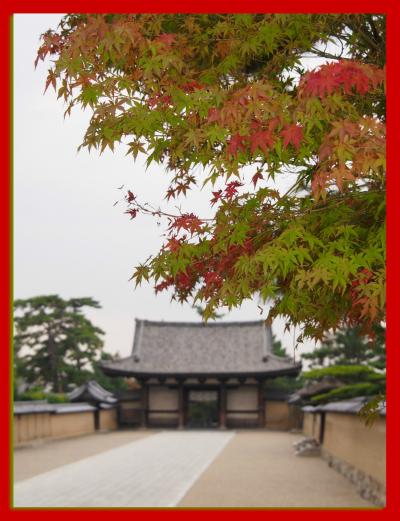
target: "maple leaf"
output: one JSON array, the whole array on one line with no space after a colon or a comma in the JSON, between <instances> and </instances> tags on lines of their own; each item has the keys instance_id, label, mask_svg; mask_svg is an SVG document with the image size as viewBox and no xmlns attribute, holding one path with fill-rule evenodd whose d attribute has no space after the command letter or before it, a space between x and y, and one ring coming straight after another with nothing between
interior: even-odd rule
<instances>
[{"instance_id":1,"label":"maple leaf","mask_svg":"<svg viewBox=\"0 0 400 521\"><path fill-rule=\"evenodd\" d=\"M258 120L255 118L253 118L250 124L250 126L251 130L255 131L259 131L262 127L262 123Z\"/></svg>"},{"instance_id":2,"label":"maple leaf","mask_svg":"<svg viewBox=\"0 0 400 521\"><path fill-rule=\"evenodd\" d=\"M189 275L184 272L177 274L176 279L178 286L185 288L189 287L191 284L191 279Z\"/></svg>"},{"instance_id":3,"label":"maple leaf","mask_svg":"<svg viewBox=\"0 0 400 521\"><path fill-rule=\"evenodd\" d=\"M128 190L127 194L127 198L126 198L128 203L130 203L136 199L136 198L132 191Z\"/></svg>"},{"instance_id":4,"label":"maple leaf","mask_svg":"<svg viewBox=\"0 0 400 521\"><path fill-rule=\"evenodd\" d=\"M175 189L173 188L169 188L167 191L165 198L168 200L171 198L175 198Z\"/></svg>"},{"instance_id":5,"label":"maple leaf","mask_svg":"<svg viewBox=\"0 0 400 521\"><path fill-rule=\"evenodd\" d=\"M324 143L320 146L318 154L321 161L325 159L331 155L333 150L332 151L332 146L328 143Z\"/></svg>"},{"instance_id":6,"label":"maple leaf","mask_svg":"<svg viewBox=\"0 0 400 521\"><path fill-rule=\"evenodd\" d=\"M212 193L214 197L211 200L211 206L212 206L219 201L222 197L222 190L217 190L219 191L213 191Z\"/></svg>"},{"instance_id":7,"label":"maple leaf","mask_svg":"<svg viewBox=\"0 0 400 521\"><path fill-rule=\"evenodd\" d=\"M194 80L187 83L182 86L182 90L183 90L188 93L194 92L196 90L200 90L204 88L204 86L198 83L198 82Z\"/></svg>"},{"instance_id":8,"label":"maple leaf","mask_svg":"<svg viewBox=\"0 0 400 521\"><path fill-rule=\"evenodd\" d=\"M172 236L174 237L169 238L167 243L166 246L170 251L174 252L178 250L180 248L181 244L181 240L176 238L176 236Z\"/></svg>"},{"instance_id":9,"label":"maple leaf","mask_svg":"<svg viewBox=\"0 0 400 521\"><path fill-rule=\"evenodd\" d=\"M257 171L252 178L252 182L255 188L258 181L264 179L263 175L262 175L261 171L257 170Z\"/></svg>"},{"instance_id":10,"label":"maple leaf","mask_svg":"<svg viewBox=\"0 0 400 521\"><path fill-rule=\"evenodd\" d=\"M231 199L237 192L237 188L244 185L241 183L237 181L233 181L229 183L228 183L225 189L225 196L229 199Z\"/></svg>"},{"instance_id":11,"label":"maple leaf","mask_svg":"<svg viewBox=\"0 0 400 521\"><path fill-rule=\"evenodd\" d=\"M131 220L135 218L137 216L138 210L136 209L129 209L131 210L127 210L125 213L129 214L131 216Z\"/></svg>"},{"instance_id":12,"label":"maple leaf","mask_svg":"<svg viewBox=\"0 0 400 521\"><path fill-rule=\"evenodd\" d=\"M222 279L220 275L218 273L209 271L204 274L204 280L207 288L208 287L212 285L219 285L222 283Z\"/></svg>"},{"instance_id":13,"label":"maple leaf","mask_svg":"<svg viewBox=\"0 0 400 521\"><path fill-rule=\"evenodd\" d=\"M291 144L298 150L300 148L300 144L303 137L303 128L295 123L290 125L286 125L282 131L283 141L284 148Z\"/></svg>"},{"instance_id":14,"label":"maple leaf","mask_svg":"<svg viewBox=\"0 0 400 521\"><path fill-rule=\"evenodd\" d=\"M343 182L346 181L353 181L355 178L350 169L348 169L345 165L341 165L337 168L333 169L331 174L331 178L334 178L338 187L339 191L342 192L343 190Z\"/></svg>"},{"instance_id":15,"label":"maple leaf","mask_svg":"<svg viewBox=\"0 0 400 521\"><path fill-rule=\"evenodd\" d=\"M227 150L228 154L232 155L236 157L239 150L244 151L246 150L245 144L247 139L247 137L239 134L234 134L231 138L228 143L228 146Z\"/></svg>"},{"instance_id":16,"label":"maple leaf","mask_svg":"<svg viewBox=\"0 0 400 521\"><path fill-rule=\"evenodd\" d=\"M208 116L207 119L208 123L214 122L218 122L220 117L220 111L216 108L209 108L208 112Z\"/></svg>"},{"instance_id":17,"label":"maple leaf","mask_svg":"<svg viewBox=\"0 0 400 521\"><path fill-rule=\"evenodd\" d=\"M250 138L251 142L251 148L250 148L252 155L257 149L257 148L261 149L264 154L266 155L269 149L273 147L274 141L272 134L270 130L266 130L253 133Z\"/></svg>"},{"instance_id":18,"label":"maple leaf","mask_svg":"<svg viewBox=\"0 0 400 521\"><path fill-rule=\"evenodd\" d=\"M176 228L178 233L182 229L189 231L193 236L193 233L202 231L202 226L203 222L196 216L192 213L187 213L175 218L169 229Z\"/></svg>"},{"instance_id":19,"label":"maple leaf","mask_svg":"<svg viewBox=\"0 0 400 521\"><path fill-rule=\"evenodd\" d=\"M160 34L155 40L155 41L163 44L167 47L170 47L176 40L176 35L171 33L163 33L165 34Z\"/></svg>"},{"instance_id":20,"label":"maple leaf","mask_svg":"<svg viewBox=\"0 0 400 521\"><path fill-rule=\"evenodd\" d=\"M312 179L311 186L312 192L316 199L318 199L321 195L324 196L326 192L326 186L330 178L330 173L320 171L315 173Z\"/></svg>"},{"instance_id":21,"label":"maple leaf","mask_svg":"<svg viewBox=\"0 0 400 521\"><path fill-rule=\"evenodd\" d=\"M45 85L45 89L44 92L46 92L50 84L52 85L55 91L56 91L56 81L57 77L54 71L50 70L49 70Z\"/></svg>"},{"instance_id":22,"label":"maple leaf","mask_svg":"<svg viewBox=\"0 0 400 521\"><path fill-rule=\"evenodd\" d=\"M277 128L280 123L281 125L281 118L278 116L276 116L269 121L268 125L268 129L271 133L272 132Z\"/></svg>"},{"instance_id":23,"label":"maple leaf","mask_svg":"<svg viewBox=\"0 0 400 521\"><path fill-rule=\"evenodd\" d=\"M170 95L165 95L160 98L161 103L165 106L168 105L170 105L171 104L172 98Z\"/></svg>"},{"instance_id":24,"label":"maple leaf","mask_svg":"<svg viewBox=\"0 0 400 521\"><path fill-rule=\"evenodd\" d=\"M157 293L166 289L174 283L174 279L171 277L168 278L162 282L156 285L154 288L156 292Z\"/></svg>"},{"instance_id":25,"label":"maple leaf","mask_svg":"<svg viewBox=\"0 0 400 521\"><path fill-rule=\"evenodd\" d=\"M303 77L300 83L300 91L316 96L322 97L330 94L342 88L346 94L350 94L354 88L359 94L366 94L371 88L375 88L384 81L384 77L378 69L372 65L353 62L349 60L342 60L336 63L331 63L323 65L317 70L306 73Z\"/></svg>"}]
</instances>

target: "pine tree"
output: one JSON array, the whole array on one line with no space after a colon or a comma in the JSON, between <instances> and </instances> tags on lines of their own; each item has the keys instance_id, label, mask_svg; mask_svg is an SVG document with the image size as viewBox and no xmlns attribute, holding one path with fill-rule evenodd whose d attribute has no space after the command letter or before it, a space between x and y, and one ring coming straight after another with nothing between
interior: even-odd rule
<instances>
[{"instance_id":1,"label":"pine tree","mask_svg":"<svg viewBox=\"0 0 400 521\"><path fill-rule=\"evenodd\" d=\"M303 379L309 382L329 379L336 382L335 388L329 391L316 394L309 399L313 403L320 403L361 396L385 396L386 376L385 372L386 366L385 327L376 324L374 340L369 339L362 334L359 327L339 331L324 342L319 348L312 352L303 354L302 358L309 361L312 369L302 374Z\"/></svg>"},{"instance_id":2,"label":"pine tree","mask_svg":"<svg viewBox=\"0 0 400 521\"><path fill-rule=\"evenodd\" d=\"M101 337L104 333L101 329L95 326L83 314L82 307L100 308L99 303L91 298L77 298L65 300L57 295L49 295L14 301L14 345L16 377L21 376L26 379L28 383L45 385L50 384L54 392L64 392L67 383L80 381L84 376L85 372L101 353L103 342Z\"/></svg>"}]
</instances>

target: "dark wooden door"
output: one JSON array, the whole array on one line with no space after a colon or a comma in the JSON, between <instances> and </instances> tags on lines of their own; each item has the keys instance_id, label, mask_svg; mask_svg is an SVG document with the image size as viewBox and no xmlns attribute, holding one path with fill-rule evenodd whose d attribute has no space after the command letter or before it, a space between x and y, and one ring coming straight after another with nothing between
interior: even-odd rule
<instances>
[{"instance_id":1,"label":"dark wooden door","mask_svg":"<svg viewBox=\"0 0 400 521\"><path fill-rule=\"evenodd\" d=\"M219 390L193 390L189 389L186 396L186 426L189 428L218 428L219 424Z\"/></svg>"}]
</instances>

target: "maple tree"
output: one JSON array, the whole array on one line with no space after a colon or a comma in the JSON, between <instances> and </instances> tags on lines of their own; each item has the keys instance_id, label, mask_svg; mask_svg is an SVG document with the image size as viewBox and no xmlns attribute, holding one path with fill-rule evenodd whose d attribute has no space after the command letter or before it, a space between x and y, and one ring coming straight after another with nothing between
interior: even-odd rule
<instances>
[{"instance_id":1,"label":"maple tree","mask_svg":"<svg viewBox=\"0 0 400 521\"><path fill-rule=\"evenodd\" d=\"M346 325L359 325L365 333L373 331L372 325L385 319L385 18L380 15L172 14L69 14L63 18L58 28L44 33L36 62L52 57L45 88L52 86L67 105L66 115L77 105L93 112L81 145L87 149L114 150L115 144L124 144L135 160L140 152L147 155L147 164L158 163L172 176L165 203L186 195L196 185L211 184L210 207L215 211L211 218L185 212L178 214L140 202L140 194L128 192L125 199L131 219L144 214L166 219L166 241L162 249L136 268L132 277L136 283L153 280L156 292L170 289L174 299L204 303L204 318L211 317L220 306L235 307L256 295L270 306L268 319L282 314L290 324L302 324L305 337L322 338L327 331ZM273 184L290 171L296 179L291 189L283 195ZM305 71L302 58L326 58L322 64Z\"/></svg>"}]
</instances>

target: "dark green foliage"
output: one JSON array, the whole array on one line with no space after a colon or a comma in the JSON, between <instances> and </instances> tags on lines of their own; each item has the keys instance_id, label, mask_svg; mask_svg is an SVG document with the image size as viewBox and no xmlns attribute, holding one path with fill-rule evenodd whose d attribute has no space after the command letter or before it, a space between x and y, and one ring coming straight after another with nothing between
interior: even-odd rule
<instances>
[{"instance_id":1,"label":"dark green foliage","mask_svg":"<svg viewBox=\"0 0 400 521\"><path fill-rule=\"evenodd\" d=\"M32 389L28 391L22 393L18 395L17 399L20 401L29 401L44 400L50 403L65 403L69 402L68 395L61 393L50 393L46 392L42 389L36 387L36 389Z\"/></svg>"},{"instance_id":2,"label":"dark green foliage","mask_svg":"<svg viewBox=\"0 0 400 521\"><path fill-rule=\"evenodd\" d=\"M283 346L281 341L276 339L276 338L273 334L272 347L272 353L277 356L285 358L289 357L288 356L288 354L286 350Z\"/></svg>"},{"instance_id":3,"label":"dark green foliage","mask_svg":"<svg viewBox=\"0 0 400 521\"><path fill-rule=\"evenodd\" d=\"M265 391L273 391L280 392L283 394L289 395L293 393L297 390L301 388L303 385L302 379L298 377L296 378L292 377L285 376L279 377L272 379L267 380L264 387Z\"/></svg>"},{"instance_id":4,"label":"dark green foliage","mask_svg":"<svg viewBox=\"0 0 400 521\"><path fill-rule=\"evenodd\" d=\"M83 315L82 308L86 307L99 308L99 303L90 298L76 298L65 300L56 295L49 295L14 301L14 326L15 330L14 343L15 379L21 378L29 384L51 384L53 392L62 393L71 382L82 383L86 377L85 373L93 362L98 359L102 349L103 342L101 337L104 333L101 329L95 326Z\"/></svg>"},{"instance_id":5,"label":"dark green foliage","mask_svg":"<svg viewBox=\"0 0 400 521\"><path fill-rule=\"evenodd\" d=\"M109 377L104 374L102 370L98 367L97 363L93 363L93 370L89 379L93 379L94 380L105 389L111 392L123 391L129 389L125 379L122 377ZM115 358L118 358L118 352L116 355L112 355L103 351L100 357L100 361L108 361L115 360Z\"/></svg>"},{"instance_id":6,"label":"dark green foliage","mask_svg":"<svg viewBox=\"0 0 400 521\"><path fill-rule=\"evenodd\" d=\"M297 390L303 386L301 378L297 377L282 376L282 377L273 378L266 381L264 387L266 391L278 392L289 395ZM284 358L290 358L286 350L283 346L281 341L276 339L275 335L273 335L272 342L272 353L276 356Z\"/></svg>"},{"instance_id":7,"label":"dark green foliage","mask_svg":"<svg viewBox=\"0 0 400 521\"><path fill-rule=\"evenodd\" d=\"M337 389L332 390L326 393L316 395L311 398L311 403L323 403L340 400L343 400L360 396L372 396L376 395L381 392L385 388L380 385L366 382L362 382L353 384L344 385Z\"/></svg>"},{"instance_id":8,"label":"dark green foliage","mask_svg":"<svg viewBox=\"0 0 400 521\"><path fill-rule=\"evenodd\" d=\"M386 366L385 329L382 325L374 325L374 338L369 339L362 335L359 327L340 331L333 337L323 343L321 347L310 353L304 354L303 358L310 361L313 368L302 375L305 381L317 381L330 378L343 385L328 392L315 395L310 398L311 403L316 404L362 396L374 396L372 400L368 401L362 410L361 415L368 424L379 414L379 406L386 393L386 374L384 370Z\"/></svg>"},{"instance_id":9,"label":"dark green foliage","mask_svg":"<svg viewBox=\"0 0 400 521\"><path fill-rule=\"evenodd\" d=\"M350 366L332 365L324 368L316 369L303 373L303 378L307 380L319 380L326 376L330 376L346 381L353 381L361 378L363 379L373 374L373 370L366 366Z\"/></svg>"}]
</instances>

